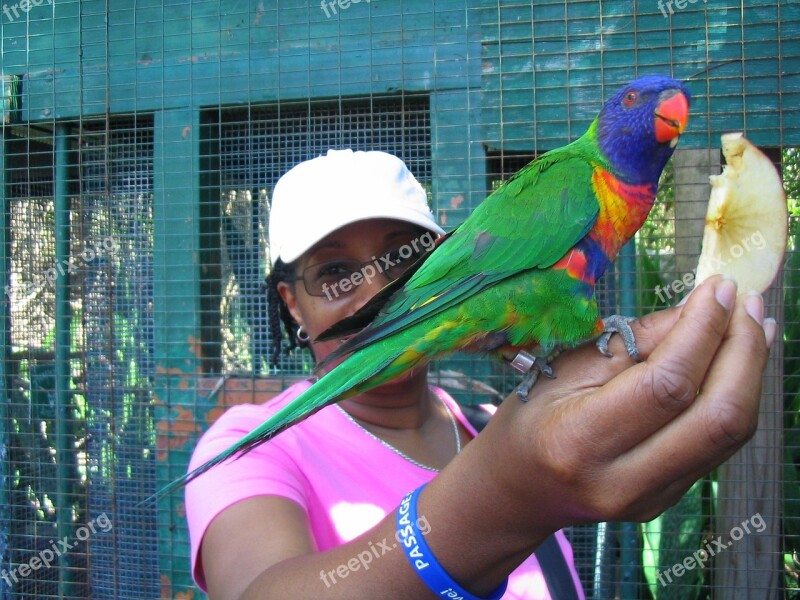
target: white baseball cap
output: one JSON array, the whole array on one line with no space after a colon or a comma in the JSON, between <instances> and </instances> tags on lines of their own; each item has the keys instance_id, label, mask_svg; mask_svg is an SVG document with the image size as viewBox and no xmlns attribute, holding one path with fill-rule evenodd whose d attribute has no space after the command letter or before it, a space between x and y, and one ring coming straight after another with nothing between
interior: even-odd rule
<instances>
[{"instance_id":1,"label":"white baseball cap","mask_svg":"<svg viewBox=\"0 0 800 600\"><path fill-rule=\"evenodd\" d=\"M425 191L401 159L387 153L378 151L363 152L347 150L328 150L327 154L298 164L281 177L273 190L269 223L269 236L271 263L275 264L279 258L285 263L291 263L330 233L350 223L367 219L386 218L412 223L440 235L445 231L436 223L428 205Z\"/></svg>"}]
</instances>

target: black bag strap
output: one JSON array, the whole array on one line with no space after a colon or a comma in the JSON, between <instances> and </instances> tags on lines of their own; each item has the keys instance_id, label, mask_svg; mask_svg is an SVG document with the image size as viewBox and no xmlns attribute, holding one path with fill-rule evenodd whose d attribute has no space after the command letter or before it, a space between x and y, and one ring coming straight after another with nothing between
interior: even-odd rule
<instances>
[{"instance_id":1,"label":"black bag strap","mask_svg":"<svg viewBox=\"0 0 800 600\"><path fill-rule=\"evenodd\" d=\"M534 553L541 568L551 598L555 600L579 600L571 572L555 535L551 535L536 549Z\"/></svg>"},{"instance_id":2,"label":"black bag strap","mask_svg":"<svg viewBox=\"0 0 800 600\"><path fill-rule=\"evenodd\" d=\"M551 598L555 600L579 600L571 572L555 535L551 535L536 549L534 553L542 571ZM463 414L474 428L479 432L484 428L491 418L491 414L479 406L462 405L461 409Z\"/></svg>"}]
</instances>

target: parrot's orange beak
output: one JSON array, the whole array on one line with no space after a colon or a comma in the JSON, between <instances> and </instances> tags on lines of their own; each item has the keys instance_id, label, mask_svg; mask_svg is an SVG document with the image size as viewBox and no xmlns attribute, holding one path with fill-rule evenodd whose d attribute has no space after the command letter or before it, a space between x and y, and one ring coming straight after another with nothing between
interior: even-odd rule
<instances>
[{"instance_id":1,"label":"parrot's orange beak","mask_svg":"<svg viewBox=\"0 0 800 600\"><path fill-rule=\"evenodd\" d=\"M685 131L688 120L689 110L688 100L683 93L677 92L660 102L655 112L655 137L658 142L668 142L678 137Z\"/></svg>"}]
</instances>

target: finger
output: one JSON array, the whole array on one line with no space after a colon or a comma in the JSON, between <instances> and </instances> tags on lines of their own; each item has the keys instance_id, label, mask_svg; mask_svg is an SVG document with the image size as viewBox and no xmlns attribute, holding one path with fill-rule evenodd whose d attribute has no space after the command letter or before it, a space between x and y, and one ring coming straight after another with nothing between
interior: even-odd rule
<instances>
[{"instance_id":1,"label":"finger","mask_svg":"<svg viewBox=\"0 0 800 600\"><path fill-rule=\"evenodd\" d=\"M566 377L579 376L586 380L581 387L590 387L596 385L602 385L624 370L638 363L629 356L621 336L615 335L610 338L609 347L612 357L600 354L594 341L588 342L576 349L562 354L553 361L554 370L557 370L562 383ZM683 303L675 307L648 314L631 322L640 357L645 360L664 339L674 327L681 315ZM540 389L546 387L538 383Z\"/></svg>"},{"instance_id":2,"label":"finger","mask_svg":"<svg viewBox=\"0 0 800 600\"><path fill-rule=\"evenodd\" d=\"M762 375L769 354L762 326L749 315L746 306L747 296L739 296L726 335L716 354L700 392L692 405L614 466L621 473L639 472L657 476L665 486L671 485L674 493L687 489L695 481L729 458L753 435L757 427Z\"/></svg>"},{"instance_id":3,"label":"finger","mask_svg":"<svg viewBox=\"0 0 800 600\"><path fill-rule=\"evenodd\" d=\"M563 384L567 378L580 377L587 381L575 382L575 388L584 388L603 384L625 369L637 363L628 354L621 336L612 336L608 345L613 357L604 356L598 351L595 341L589 341L579 347L559 354L552 362L554 370L558 370L559 384ZM681 310L679 306L649 314L630 323L634 333L640 356L645 359L670 331L679 317ZM502 357L511 364L520 354L515 350L501 352ZM543 389L544 385L537 384L537 390Z\"/></svg>"},{"instance_id":4,"label":"finger","mask_svg":"<svg viewBox=\"0 0 800 600\"><path fill-rule=\"evenodd\" d=\"M556 377L555 381L540 379L533 389L532 397L557 389L560 397L564 398L581 395L587 390L600 387L622 372L638 363L628 355L621 337L616 335L611 337L608 348L613 356L609 357L600 353L594 341L587 342L579 347L562 353L552 361L552 367ZM671 308L647 315L630 323L634 333L640 355L644 360L672 329L680 316L681 309ZM571 390L566 396L564 390Z\"/></svg>"},{"instance_id":5,"label":"finger","mask_svg":"<svg viewBox=\"0 0 800 600\"><path fill-rule=\"evenodd\" d=\"M671 420L692 402L704 378L709 365L723 338L730 318L730 310L716 298L732 305L735 299L735 285L731 281L715 278L698 287L660 343L649 352L645 361L627 369L593 394L574 399L582 405L575 407L575 434L594 440L590 449L598 461L605 457L613 457L639 444ZM667 326L669 319L664 320L668 322L644 320L643 331L651 333L653 343L661 333L655 329ZM591 432L606 431L607 435L597 440ZM644 335L643 345L651 343Z\"/></svg>"},{"instance_id":6,"label":"finger","mask_svg":"<svg viewBox=\"0 0 800 600\"><path fill-rule=\"evenodd\" d=\"M763 328L748 315L745 305L745 297L741 296L737 304L731 325L724 341L717 354L695 404L686 414L681 416L683 420L698 419L691 427L698 438L697 446L707 446L709 455L716 455L721 449L733 453L753 434L757 421L762 377L768 356L768 351Z\"/></svg>"}]
</instances>

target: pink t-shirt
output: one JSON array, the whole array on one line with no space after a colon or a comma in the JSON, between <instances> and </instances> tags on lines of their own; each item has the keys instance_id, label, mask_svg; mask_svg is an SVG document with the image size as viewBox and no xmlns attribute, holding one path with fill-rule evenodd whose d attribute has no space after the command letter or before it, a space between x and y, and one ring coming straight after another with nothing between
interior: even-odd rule
<instances>
[{"instance_id":1,"label":"pink t-shirt","mask_svg":"<svg viewBox=\"0 0 800 600\"><path fill-rule=\"evenodd\" d=\"M211 521L224 510L237 502L256 496L275 495L291 499L306 511L317 550L324 551L348 542L375 526L388 514L396 509L405 494L436 477L436 472L415 465L373 438L347 418L336 406L329 406L238 459L216 466L186 487L186 511L191 540L191 556L193 576L198 586L207 591L202 565L198 560L200 543ZM260 424L270 415L310 386L307 380L294 385L267 403L235 406L226 411L201 438L194 452L190 465L191 470L226 449ZM512 573L504 600L550 598L535 556L531 556ZM474 436L476 432L463 415L457 403L444 391L434 387L434 391L446 403L466 429ZM581 587L574 567L571 547L561 531L557 537L578 589ZM374 547L384 549L379 540L372 540ZM395 539L385 540L391 548Z\"/></svg>"}]
</instances>

